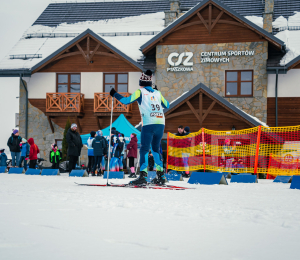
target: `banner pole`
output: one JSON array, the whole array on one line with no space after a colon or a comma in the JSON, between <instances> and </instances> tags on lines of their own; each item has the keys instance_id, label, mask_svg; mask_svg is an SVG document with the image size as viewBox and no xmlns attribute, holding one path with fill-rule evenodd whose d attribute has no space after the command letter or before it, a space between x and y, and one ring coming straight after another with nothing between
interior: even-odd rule
<instances>
[{"instance_id":1,"label":"banner pole","mask_svg":"<svg viewBox=\"0 0 300 260\"><path fill-rule=\"evenodd\" d=\"M205 143L204 132L204 128L202 128L202 140L203 154L203 159L204 173L206 169L205 154Z\"/></svg>"},{"instance_id":2,"label":"banner pole","mask_svg":"<svg viewBox=\"0 0 300 260\"><path fill-rule=\"evenodd\" d=\"M257 176L258 179L259 175L257 171L258 165L259 148L260 144L261 132L261 124L258 128L258 134L257 139L256 152L255 161L254 170L254 174L258 175Z\"/></svg>"},{"instance_id":3,"label":"banner pole","mask_svg":"<svg viewBox=\"0 0 300 260\"><path fill-rule=\"evenodd\" d=\"M267 178L265 179L269 179L269 172L271 164L272 157L272 153L271 152L269 159L269 164L267 174Z\"/></svg>"},{"instance_id":4,"label":"banner pole","mask_svg":"<svg viewBox=\"0 0 300 260\"><path fill-rule=\"evenodd\" d=\"M169 131L167 134L167 153L166 168L166 174L168 171L168 162L169 152L168 154L169 148Z\"/></svg>"}]
</instances>

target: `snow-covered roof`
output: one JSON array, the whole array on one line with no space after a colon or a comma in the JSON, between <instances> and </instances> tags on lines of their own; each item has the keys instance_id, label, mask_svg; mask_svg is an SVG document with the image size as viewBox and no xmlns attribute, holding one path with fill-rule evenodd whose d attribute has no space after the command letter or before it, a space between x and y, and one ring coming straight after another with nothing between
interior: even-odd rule
<instances>
[{"instance_id":1,"label":"snow-covered roof","mask_svg":"<svg viewBox=\"0 0 300 260\"><path fill-rule=\"evenodd\" d=\"M0 63L0 69L30 69L52 54L66 44L72 41L75 37L27 38L27 35L32 34L55 33L71 33L79 34L89 29L97 34L106 33L137 32L161 31L164 27L164 12L158 12L160 13L149 14L118 19L94 21L83 22L72 24L63 23L56 27L52 27L39 25L34 25L29 28L18 42ZM135 61L142 57L142 53L139 49L142 44L154 36L152 35L136 35L134 36L102 36L103 39L124 53ZM43 57L24 60L22 59L11 59L9 55L21 55L24 54L39 54Z\"/></svg>"}]
</instances>

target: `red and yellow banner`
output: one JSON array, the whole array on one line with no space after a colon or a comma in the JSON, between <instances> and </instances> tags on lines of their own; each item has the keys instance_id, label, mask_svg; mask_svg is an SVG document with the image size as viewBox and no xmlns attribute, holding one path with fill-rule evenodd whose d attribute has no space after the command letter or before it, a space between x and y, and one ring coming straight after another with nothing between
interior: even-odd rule
<instances>
[{"instance_id":1,"label":"red and yellow banner","mask_svg":"<svg viewBox=\"0 0 300 260\"><path fill-rule=\"evenodd\" d=\"M169 133L168 140L168 156L167 160L168 164L168 169L179 171L185 171L206 170L241 173L268 173L268 168L272 165L272 175L287 175L288 171L280 171L280 167L284 167L285 163L275 164L270 164L271 155L279 161L285 160L281 158L290 158L289 160L294 162L298 160L300 155L300 126L273 128L260 126L254 128L236 131L214 131L202 128L199 132L192 133L187 136L179 137ZM291 176L296 171L290 171ZM279 168L276 172L276 164Z\"/></svg>"}]
</instances>

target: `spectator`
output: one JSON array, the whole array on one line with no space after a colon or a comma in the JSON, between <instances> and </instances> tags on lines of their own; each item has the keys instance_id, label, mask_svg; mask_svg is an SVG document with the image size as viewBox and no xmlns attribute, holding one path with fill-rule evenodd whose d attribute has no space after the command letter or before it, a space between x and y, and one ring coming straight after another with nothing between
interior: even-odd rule
<instances>
[{"instance_id":1,"label":"spectator","mask_svg":"<svg viewBox=\"0 0 300 260\"><path fill-rule=\"evenodd\" d=\"M224 149L226 163L225 170L229 170L233 167L232 166L234 159L234 153L236 148L234 144L234 146L231 146L231 140L226 138L225 143L223 146L223 151Z\"/></svg>"},{"instance_id":2,"label":"spectator","mask_svg":"<svg viewBox=\"0 0 300 260\"><path fill-rule=\"evenodd\" d=\"M7 162L6 164L7 160L7 157L5 153L5 149L1 149L0 152L0 166L5 166L6 168L7 164Z\"/></svg>"},{"instance_id":3,"label":"spectator","mask_svg":"<svg viewBox=\"0 0 300 260\"><path fill-rule=\"evenodd\" d=\"M24 138L22 138L22 142L21 155L20 160L19 167L22 167L22 163L24 160L24 168L26 172L27 170L27 162L29 155L30 149L29 144L28 144L26 139Z\"/></svg>"},{"instance_id":4,"label":"spectator","mask_svg":"<svg viewBox=\"0 0 300 260\"><path fill-rule=\"evenodd\" d=\"M52 148L49 155L49 160L52 164L52 169L59 169L59 163L61 159L61 153L58 149L57 144L53 144L51 148Z\"/></svg>"},{"instance_id":5,"label":"spectator","mask_svg":"<svg viewBox=\"0 0 300 260\"><path fill-rule=\"evenodd\" d=\"M82 147L83 147L82 141L81 137L77 131L77 125L73 123L67 133L66 138L68 145L69 166L69 172L70 172L75 169L78 158L80 156Z\"/></svg>"},{"instance_id":6,"label":"spectator","mask_svg":"<svg viewBox=\"0 0 300 260\"><path fill-rule=\"evenodd\" d=\"M184 133L184 129L182 125L178 126L178 134L177 132L176 136L184 136L185 134Z\"/></svg>"},{"instance_id":7,"label":"spectator","mask_svg":"<svg viewBox=\"0 0 300 260\"><path fill-rule=\"evenodd\" d=\"M92 146L94 150L94 164L92 172L92 176L95 176L95 171L98 166L98 171L97 176L101 176L101 173L100 164L102 160L102 157L107 154L107 145L106 140L103 136L103 134L101 130L99 130L97 131L97 135L95 138L92 143Z\"/></svg>"},{"instance_id":8,"label":"spectator","mask_svg":"<svg viewBox=\"0 0 300 260\"><path fill-rule=\"evenodd\" d=\"M37 156L40 151L39 150L38 146L34 143L34 139L32 138L31 137L28 141L28 142L30 145L29 160L30 160L29 167L30 168L34 169L36 168L37 158L38 158Z\"/></svg>"},{"instance_id":9,"label":"spectator","mask_svg":"<svg viewBox=\"0 0 300 260\"><path fill-rule=\"evenodd\" d=\"M184 129L184 135L189 135L190 133L190 127L188 126L187 125Z\"/></svg>"},{"instance_id":10,"label":"spectator","mask_svg":"<svg viewBox=\"0 0 300 260\"><path fill-rule=\"evenodd\" d=\"M95 131L91 131L90 134L90 136L87 141L88 153L88 174L93 171L92 170L94 165L94 151L92 145L94 138L95 140L96 133Z\"/></svg>"},{"instance_id":11,"label":"spectator","mask_svg":"<svg viewBox=\"0 0 300 260\"><path fill-rule=\"evenodd\" d=\"M8 140L7 145L9 148L11 153L12 161L12 167L18 167L20 158L20 154L21 150L20 143L22 142L22 138L19 135L19 131L16 129L17 130L13 130L13 132L11 136Z\"/></svg>"},{"instance_id":12,"label":"spectator","mask_svg":"<svg viewBox=\"0 0 300 260\"><path fill-rule=\"evenodd\" d=\"M136 178L135 171L134 163L134 159L137 158L137 151L138 147L137 143L138 141L135 133L132 133L130 137L131 137L130 143L127 146L127 150L129 151L127 156L129 159L129 167L131 171L131 174L128 176L131 178Z\"/></svg>"}]
</instances>

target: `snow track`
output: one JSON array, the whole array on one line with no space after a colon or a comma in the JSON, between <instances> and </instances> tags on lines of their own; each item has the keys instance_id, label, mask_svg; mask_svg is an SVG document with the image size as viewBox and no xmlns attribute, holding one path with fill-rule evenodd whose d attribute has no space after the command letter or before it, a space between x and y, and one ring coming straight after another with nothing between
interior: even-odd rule
<instances>
[{"instance_id":1,"label":"snow track","mask_svg":"<svg viewBox=\"0 0 300 260\"><path fill-rule=\"evenodd\" d=\"M171 182L170 184L197 188L185 191L137 189L120 189L79 186L73 183L98 183L105 184L105 180L96 177L84 178L70 178L65 175L50 177L0 174L0 259L44 260L53 259L131 259L223 259L298 259L298 242L300 238L300 203L300 190L289 190L289 184L276 184L269 180L259 180L259 184L236 184L209 186L190 185L185 182ZM127 183L127 180L114 180L114 183Z\"/></svg>"}]
</instances>

